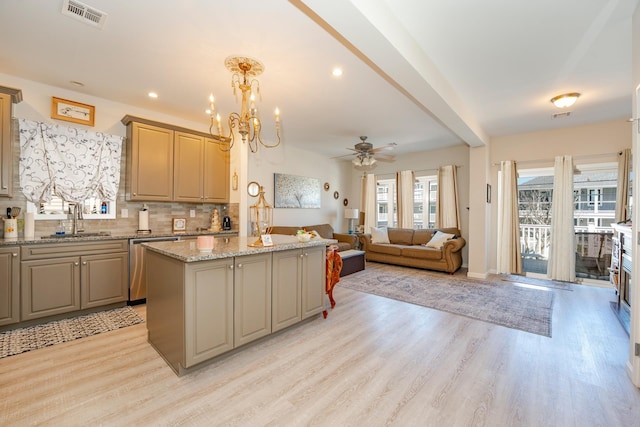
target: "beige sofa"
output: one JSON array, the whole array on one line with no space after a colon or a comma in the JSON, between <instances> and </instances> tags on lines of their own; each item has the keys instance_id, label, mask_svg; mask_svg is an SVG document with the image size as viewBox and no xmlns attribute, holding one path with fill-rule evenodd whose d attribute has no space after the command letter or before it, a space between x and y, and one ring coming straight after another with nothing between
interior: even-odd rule
<instances>
[{"instance_id":1,"label":"beige sofa","mask_svg":"<svg viewBox=\"0 0 640 427\"><path fill-rule=\"evenodd\" d=\"M461 236L459 230L455 228L429 229L410 229L388 228L389 243L372 243L370 234L364 234L359 237L362 245L362 250L366 251L365 260L447 272L452 274L459 269L462 264L461 250L467 242ZM441 249L432 248L425 246L438 230L444 233L454 234L456 237L445 242Z\"/></svg>"},{"instance_id":2,"label":"beige sofa","mask_svg":"<svg viewBox=\"0 0 640 427\"><path fill-rule=\"evenodd\" d=\"M295 226L273 226L268 230L270 234L295 235L298 230L314 231L315 230L322 238L338 240L337 247L338 245L338 251L343 251L353 249L355 249L357 242L357 236L353 234L335 233L331 225L329 224L317 224L319 225Z\"/></svg>"}]
</instances>

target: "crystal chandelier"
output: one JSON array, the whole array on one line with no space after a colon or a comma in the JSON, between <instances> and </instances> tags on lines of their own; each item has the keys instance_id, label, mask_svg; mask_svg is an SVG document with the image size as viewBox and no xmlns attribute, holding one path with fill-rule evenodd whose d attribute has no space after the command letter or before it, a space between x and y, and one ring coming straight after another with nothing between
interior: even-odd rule
<instances>
[{"instance_id":1,"label":"crystal chandelier","mask_svg":"<svg viewBox=\"0 0 640 427\"><path fill-rule=\"evenodd\" d=\"M264 70L263 64L259 61L251 58L231 56L225 59L225 67L233 73L231 84L235 96L239 89L242 95L240 114L234 111L228 116L229 137L222 137L221 116L215 112L214 97L210 94L209 101L210 107L206 111L210 116L210 124L209 133L216 139L220 141L220 148L224 151L230 151L234 144L234 134L233 130L236 126L243 142L248 144L252 153L258 152L259 144L267 148L274 148L280 145L280 114L278 108L275 109L275 119L277 143L270 145L261 140L261 130L262 124L255 106L255 93L260 94L259 81L251 78L261 74ZM213 134L214 123L216 124L218 135Z\"/></svg>"}]
</instances>

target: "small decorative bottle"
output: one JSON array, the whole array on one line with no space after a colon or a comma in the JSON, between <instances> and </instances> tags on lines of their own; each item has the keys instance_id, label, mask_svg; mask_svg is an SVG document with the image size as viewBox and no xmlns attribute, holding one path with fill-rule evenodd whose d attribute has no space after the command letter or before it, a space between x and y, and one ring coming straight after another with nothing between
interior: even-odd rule
<instances>
[{"instance_id":1,"label":"small decorative bottle","mask_svg":"<svg viewBox=\"0 0 640 427\"><path fill-rule=\"evenodd\" d=\"M101 214L107 214L107 204L104 200L101 205Z\"/></svg>"}]
</instances>

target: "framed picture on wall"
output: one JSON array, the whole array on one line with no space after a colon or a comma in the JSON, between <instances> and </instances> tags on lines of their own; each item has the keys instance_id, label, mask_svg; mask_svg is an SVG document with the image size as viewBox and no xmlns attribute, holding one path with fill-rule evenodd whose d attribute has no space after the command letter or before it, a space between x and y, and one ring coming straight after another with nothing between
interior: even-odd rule
<instances>
[{"instance_id":1,"label":"framed picture on wall","mask_svg":"<svg viewBox=\"0 0 640 427\"><path fill-rule=\"evenodd\" d=\"M94 126L95 120L95 107L90 105L80 103L55 97L52 97L51 118L85 125Z\"/></svg>"},{"instance_id":2,"label":"framed picture on wall","mask_svg":"<svg viewBox=\"0 0 640 427\"><path fill-rule=\"evenodd\" d=\"M172 232L175 233L182 233L186 232L186 218L173 218L172 221Z\"/></svg>"}]
</instances>

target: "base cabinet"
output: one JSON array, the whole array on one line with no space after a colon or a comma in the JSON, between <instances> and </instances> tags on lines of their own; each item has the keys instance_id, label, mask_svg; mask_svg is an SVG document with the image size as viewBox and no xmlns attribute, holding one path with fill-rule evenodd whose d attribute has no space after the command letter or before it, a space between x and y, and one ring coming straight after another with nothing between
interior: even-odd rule
<instances>
[{"instance_id":1,"label":"base cabinet","mask_svg":"<svg viewBox=\"0 0 640 427\"><path fill-rule=\"evenodd\" d=\"M19 269L20 265L19 246L7 248L0 248L0 326L8 325L19 322L20 318L19 314L20 312L20 274Z\"/></svg>"},{"instance_id":2,"label":"base cabinet","mask_svg":"<svg viewBox=\"0 0 640 427\"><path fill-rule=\"evenodd\" d=\"M248 343L271 333L271 271L272 257L271 253L255 255L250 255L235 258L234 297L234 346L237 347Z\"/></svg>"},{"instance_id":3,"label":"base cabinet","mask_svg":"<svg viewBox=\"0 0 640 427\"><path fill-rule=\"evenodd\" d=\"M324 246L298 250L278 251L188 263L147 249L147 324L149 341L178 375L184 374L186 369L303 320L303 307L307 306L306 317L323 310L325 273ZM317 273L320 277L311 277Z\"/></svg>"},{"instance_id":4,"label":"base cabinet","mask_svg":"<svg viewBox=\"0 0 640 427\"><path fill-rule=\"evenodd\" d=\"M114 241L59 244L30 245L21 247L21 309L20 320L25 321L126 301L128 286L128 245L126 240L112 240Z\"/></svg>"},{"instance_id":5,"label":"base cabinet","mask_svg":"<svg viewBox=\"0 0 640 427\"><path fill-rule=\"evenodd\" d=\"M272 325L273 332L283 329L311 316L318 314L324 310L325 294L325 249L321 246L278 252L273 253L273 272Z\"/></svg>"}]
</instances>

